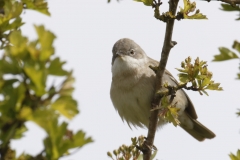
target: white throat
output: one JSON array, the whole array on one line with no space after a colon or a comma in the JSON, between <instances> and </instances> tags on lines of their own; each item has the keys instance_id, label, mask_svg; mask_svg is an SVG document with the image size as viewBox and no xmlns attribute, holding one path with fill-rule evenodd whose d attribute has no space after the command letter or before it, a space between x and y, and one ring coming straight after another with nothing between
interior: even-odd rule
<instances>
[{"instance_id":1,"label":"white throat","mask_svg":"<svg viewBox=\"0 0 240 160\"><path fill-rule=\"evenodd\" d=\"M129 56L122 56L124 57L120 57L116 58L112 66L112 86L123 89L130 89L138 83L140 78L142 77L146 68L146 62L147 60L145 58L141 59L136 59Z\"/></svg>"},{"instance_id":2,"label":"white throat","mask_svg":"<svg viewBox=\"0 0 240 160\"><path fill-rule=\"evenodd\" d=\"M146 59L144 58L140 59L136 59L129 56L124 56L116 58L112 66L112 77L119 76L123 76L136 75L138 71L142 70L144 67L146 63Z\"/></svg>"}]
</instances>

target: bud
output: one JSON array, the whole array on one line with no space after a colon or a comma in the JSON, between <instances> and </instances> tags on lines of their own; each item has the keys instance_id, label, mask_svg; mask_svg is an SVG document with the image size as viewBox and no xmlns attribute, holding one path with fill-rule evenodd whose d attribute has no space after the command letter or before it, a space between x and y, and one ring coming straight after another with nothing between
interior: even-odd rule
<instances>
[{"instance_id":1,"label":"bud","mask_svg":"<svg viewBox=\"0 0 240 160\"><path fill-rule=\"evenodd\" d=\"M111 152L107 152L107 155L112 158L112 156Z\"/></svg>"},{"instance_id":2,"label":"bud","mask_svg":"<svg viewBox=\"0 0 240 160\"><path fill-rule=\"evenodd\" d=\"M118 154L118 150L114 150L113 152L116 157Z\"/></svg>"},{"instance_id":3,"label":"bud","mask_svg":"<svg viewBox=\"0 0 240 160\"><path fill-rule=\"evenodd\" d=\"M185 64L182 60L181 65L182 66L180 67L185 68Z\"/></svg>"}]
</instances>

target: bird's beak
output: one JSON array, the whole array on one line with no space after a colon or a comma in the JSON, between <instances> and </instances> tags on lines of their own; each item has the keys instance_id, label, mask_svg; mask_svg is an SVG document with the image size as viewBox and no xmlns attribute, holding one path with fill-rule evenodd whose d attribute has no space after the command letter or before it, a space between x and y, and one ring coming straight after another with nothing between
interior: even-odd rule
<instances>
[{"instance_id":1,"label":"bird's beak","mask_svg":"<svg viewBox=\"0 0 240 160\"><path fill-rule=\"evenodd\" d=\"M117 57L121 57L124 56L124 53L119 51L117 51L116 54L113 55L112 60L112 66L114 62Z\"/></svg>"},{"instance_id":2,"label":"bird's beak","mask_svg":"<svg viewBox=\"0 0 240 160\"><path fill-rule=\"evenodd\" d=\"M124 55L124 53L119 51L117 51L116 56L116 57L119 56L120 56L120 57Z\"/></svg>"}]
</instances>

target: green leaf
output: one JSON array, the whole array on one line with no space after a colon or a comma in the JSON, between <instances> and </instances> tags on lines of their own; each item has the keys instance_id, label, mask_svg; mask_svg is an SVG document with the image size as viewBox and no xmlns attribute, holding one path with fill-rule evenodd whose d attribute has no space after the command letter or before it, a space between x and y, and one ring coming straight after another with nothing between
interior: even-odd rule
<instances>
[{"instance_id":1,"label":"green leaf","mask_svg":"<svg viewBox=\"0 0 240 160\"><path fill-rule=\"evenodd\" d=\"M29 160L33 159L33 156L23 153L20 155L19 156L16 160ZM43 160L44 160L44 159L43 158Z\"/></svg>"},{"instance_id":2,"label":"green leaf","mask_svg":"<svg viewBox=\"0 0 240 160\"><path fill-rule=\"evenodd\" d=\"M15 91L17 95L16 97L17 97L16 105L15 110L18 111L19 111L22 105L22 103L25 97L26 88L24 84L22 83L21 82L17 88L15 88Z\"/></svg>"},{"instance_id":3,"label":"green leaf","mask_svg":"<svg viewBox=\"0 0 240 160\"><path fill-rule=\"evenodd\" d=\"M25 23L23 23L21 18L19 17L15 18L10 24L10 20L9 22L8 20L4 22L1 24L0 23L1 32L2 34L7 31L14 29L16 29L23 25Z\"/></svg>"},{"instance_id":4,"label":"green leaf","mask_svg":"<svg viewBox=\"0 0 240 160\"><path fill-rule=\"evenodd\" d=\"M239 148L236 155L235 155L232 153L229 154L230 159L233 160L240 160L240 151Z\"/></svg>"},{"instance_id":5,"label":"green leaf","mask_svg":"<svg viewBox=\"0 0 240 160\"><path fill-rule=\"evenodd\" d=\"M238 5L232 6L234 5L226 4L221 4L222 8L220 8L221 10L229 12L236 11L240 13L240 6ZM240 20L240 15L239 18L235 19L237 20Z\"/></svg>"},{"instance_id":6,"label":"green leaf","mask_svg":"<svg viewBox=\"0 0 240 160\"><path fill-rule=\"evenodd\" d=\"M42 128L48 133L52 130L52 125L56 123L57 125L57 120L59 116L60 115L56 113L53 109L45 108L37 108L37 109L33 111L26 108L26 110L29 110L31 112L26 114L28 116L26 117L29 121L30 120L36 123L37 124ZM27 112L29 111L27 111L25 111ZM33 114L30 114L31 113Z\"/></svg>"},{"instance_id":7,"label":"green leaf","mask_svg":"<svg viewBox=\"0 0 240 160\"><path fill-rule=\"evenodd\" d=\"M221 47L219 48L220 54L219 55L215 55L213 61L223 61L233 59L239 58L236 53L233 52L227 48L223 47Z\"/></svg>"},{"instance_id":8,"label":"green leaf","mask_svg":"<svg viewBox=\"0 0 240 160\"><path fill-rule=\"evenodd\" d=\"M54 47L52 46L53 44L54 39L56 38L54 34L51 32L45 29L43 25L37 26L35 24L35 28L37 32L39 39L39 40L41 47L41 54L39 55L40 61L44 61L49 60L50 56L54 54Z\"/></svg>"},{"instance_id":9,"label":"green leaf","mask_svg":"<svg viewBox=\"0 0 240 160\"><path fill-rule=\"evenodd\" d=\"M201 90L205 95L210 96L208 94L205 90ZM200 93L201 95L201 92Z\"/></svg>"},{"instance_id":10,"label":"green leaf","mask_svg":"<svg viewBox=\"0 0 240 160\"><path fill-rule=\"evenodd\" d=\"M180 13L182 13L185 20L186 19L207 19L207 17L201 13L200 12L199 8L197 11L196 9L196 11L193 15L189 15L190 12L194 12L196 8L196 4L195 2L191 3L190 0L183 0L184 2L184 8L181 8L180 6Z\"/></svg>"},{"instance_id":11,"label":"green leaf","mask_svg":"<svg viewBox=\"0 0 240 160\"><path fill-rule=\"evenodd\" d=\"M73 135L72 140L72 142L68 145L70 145L69 148L72 148L81 147L88 143L93 142L92 138L90 137L86 137L86 133L81 130L79 131L75 134Z\"/></svg>"},{"instance_id":12,"label":"green leaf","mask_svg":"<svg viewBox=\"0 0 240 160\"><path fill-rule=\"evenodd\" d=\"M20 66L18 64L17 60L13 58L9 57L11 58L7 61L5 57L4 56L1 60L0 58L0 73L7 74L12 74L14 75L22 73Z\"/></svg>"},{"instance_id":13,"label":"green leaf","mask_svg":"<svg viewBox=\"0 0 240 160\"><path fill-rule=\"evenodd\" d=\"M50 16L50 12L48 10L48 3L44 0L21 0L22 2L26 4L26 8L29 9L35 10L46 15Z\"/></svg>"},{"instance_id":14,"label":"green leaf","mask_svg":"<svg viewBox=\"0 0 240 160\"><path fill-rule=\"evenodd\" d=\"M75 115L79 113L78 109L77 108L77 103L74 99L73 100L71 96L64 96L60 97L50 106L54 109L58 111L63 115L69 119L73 118Z\"/></svg>"},{"instance_id":15,"label":"green leaf","mask_svg":"<svg viewBox=\"0 0 240 160\"><path fill-rule=\"evenodd\" d=\"M174 68L180 72L185 73L189 72L184 69L182 69Z\"/></svg>"},{"instance_id":16,"label":"green leaf","mask_svg":"<svg viewBox=\"0 0 240 160\"><path fill-rule=\"evenodd\" d=\"M236 6L236 7L231 6L233 5L227 4L221 4L222 8L220 8L221 10L226 11L240 11L240 7Z\"/></svg>"},{"instance_id":17,"label":"green leaf","mask_svg":"<svg viewBox=\"0 0 240 160\"><path fill-rule=\"evenodd\" d=\"M41 96L45 93L45 88L46 76L44 72L44 70L40 70L36 65L36 67L30 66L25 66L24 68L24 72L25 71L27 75L31 80L34 85L34 86L31 88L35 91L36 95Z\"/></svg>"},{"instance_id":18,"label":"green leaf","mask_svg":"<svg viewBox=\"0 0 240 160\"><path fill-rule=\"evenodd\" d=\"M239 74L238 72L237 77L236 79L240 79L240 72Z\"/></svg>"},{"instance_id":19,"label":"green leaf","mask_svg":"<svg viewBox=\"0 0 240 160\"><path fill-rule=\"evenodd\" d=\"M189 79L188 74L185 74L182 73L178 74L178 75L180 82L185 83L189 82Z\"/></svg>"},{"instance_id":20,"label":"green leaf","mask_svg":"<svg viewBox=\"0 0 240 160\"><path fill-rule=\"evenodd\" d=\"M240 54L240 42L236 41L234 41L234 43L232 47L234 49L236 49Z\"/></svg>"},{"instance_id":21,"label":"green leaf","mask_svg":"<svg viewBox=\"0 0 240 160\"><path fill-rule=\"evenodd\" d=\"M30 118L31 118L32 113L32 109L31 108L27 106L23 106L20 111L18 115L18 119L22 120L26 120Z\"/></svg>"},{"instance_id":22,"label":"green leaf","mask_svg":"<svg viewBox=\"0 0 240 160\"><path fill-rule=\"evenodd\" d=\"M8 128L6 128L4 132L0 132L1 147L3 147L7 146L7 145L12 137L14 137L16 130L18 126L17 125L19 124L15 123L16 124L12 123L12 124L10 123L6 125Z\"/></svg>"},{"instance_id":23,"label":"green leaf","mask_svg":"<svg viewBox=\"0 0 240 160\"><path fill-rule=\"evenodd\" d=\"M4 121L9 122L7 121L12 121L13 117L14 119L18 113L19 110L25 97L25 90L26 90L25 86L21 83L16 87L13 87L14 83L19 81L15 79L11 79L9 80L3 80L3 85L1 89L0 90L0 94L1 92L3 96L3 100L1 101L0 102L0 111L3 122Z\"/></svg>"},{"instance_id":24,"label":"green leaf","mask_svg":"<svg viewBox=\"0 0 240 160\"><path fill-rule=\"evenodd\" d=\"M27 49L31 57L34 61L37 61L39 58L40 52L38 48L37 50L37 47L38 41L33 41L29 43L27 47Z\"/></svg>"},{"instance_id":25,"label":"green leaf","mask_svg":"<svg viewBox=\"0 0 240 160\"><path fill-rule=\"evenodd\" d=\"M238 5L232 6L234 5L226 4L221 4L222 8L220 8L221 10L230 12L235 11L239 12L240 14L239 10L240 12L240 6ZM236 20L240 20L240 17L236 19Z\"/></svg>"},{"instance_id":26,"label":"green leaf","mask_svg":"<svg viewBox=\"0 0 240 160\"><path fill-rule=\"evenodd\" d=\"M44 141L45 148L47 148L51 156L51 159L57 159L62 156L65 155L69 154L69 149L78 148L80 148L89 143L93 142L94 141L90 138L92 137L86 137L85 133L82 131L78 131L76 134L72 135L70 134L69 138L67 140L67 135L62 134L58 134L60 133L59 130L57 136L55 133L55 137L59 138L54 141L53 142L54 138L51 137L51 140L50 138L46 138ZM65 134L67 134L69 130L65 130ZM51 148L49 147L50 145L51 147ZM65 129L64 127L63 129Z\"/></svg>"},{"instance_id":27,"label":"green leaf","mask_svg":"<svg viewBox=\"0 0 240 160\"><path fill-rule=\"evenodd\" d=\"M236 113L239 118L240 115L240 110L239 108L237 113Z\"/></svg>"},{"instance_id":28,"label":"green leaf","mask_svg":"<svg viewBox=\"0 0 240 160\"><path fill-rule=\"evenodd\" d=\"M211 83L213 84L209 84L206 88L206 89L213 90L217 90L222 91L223 90L222 87L218 87L220 86L220 83Z\"/></svg>"},{"instance_id":29,"label":"green leaf","mask_svg":"<svg viewBox=\"0 0 240 160\"><path fill-rule=\"evenodd\" d=\"M25 125L21 125L23 126L17 128L14 136L13 139L19 139L23 137L24 135L23 134L28 130L26 126Z\"/></svg>"},{"instance_id":30,"label":"green leaf","mask_svg":"<svg viewBox=\"0 0 240 160\"><path fill-rule=\"evenodd\" d=\"M68 76L64 81L61 86L61 90L60 88L59 93L61 96L71 96L73 91L74 91L74 88L72 86L75 81L75 79L72 75L72 72L70 72Z\"/></svg>"},{"instance_id":31,"label":"green leaf","mask_svg":"<svg viewBox=\"0 0 240 160\"><path fill-rule=\"evenodd\" d=\"M64 151L60 151L60 147L62 147L62 146L65 141L64 142L64 137L67 131L67 125L69 125L65 122L64 122L59 125L58 124L57 120L55 120L51 123L51 127L48 134L49 134L49 139L51 142L50 141L52 148L51 146L52 153L51 157L53 157L50 159L57 159L63 155L64 155ZM44 139L45 148L47 149L48 147L48 145L47 147ZM46 141L48 138L47 136Z\"/></svg>"},{"instance_id":32,"label":"green leaf","mask_svg":"<svg viewBox=\"0 0 240 160\"><path fill-rule=\"evenodd\" d=\"M152 6L153 4L153 0L135 0L133 1L145 3L143 4L147 6Z\"/></svg>"},{"instance_id":33,"label":"green leaf","mask_svg":"<svg viewBox=\"0 0 240 160\"><path fill-rule=\"evenodd\" d=\"M26 37L23 37L20 30L16 30L12 32L9 37L9 40L12 45L11 47L10 45L10 54L14 56L23 58L27 53L26 51L26 47L28 40Z\"/></svg>"},{"instance_id":34,"label":"green leaf","mask_svg":"<svg viewBox=\"0 0 240 160\"><path fill-rule=\"evenodd\" d=\"M189 16L186 14L184 14L184 19L207 19L207 17L201 13L200 14L200 10L196 10L195 14L194 14L190 16Z\"/></svg>"},{"instance_id":35,"label":"green leaf","mask_svg":"<svg viewBox=\"0 0 240 160\"><path fill-rule=\"evenodd\" d=\"M201 83L200 87L202 88L208 85L209 85L209 84L211 80L212 79L207 77L202 80L200 80L201 82L199 83Z\"/></svg>"},{"instance_id":36,"label":"green leaf","mask_svg":"<svg viewBox=\"0 0 240 160\"><path fill-rule=\"evenodd\" d=\"M52 124L51 125L51 127L48 133L49 135L50 136L45 139L44 140L44 144L46 151L47 157L49 157L49 159L58 159L58 158L68 154L70 149L78 147L79 148L83 146L88 143L92 142L93 140L92 141L91 137L86 137L86 135L83 131L79 131L75 134L71 131L67 129L67 125L69 125L65 122L64 122L59 125L58 124L56 120L48 123Z\"/></svg>"},{"instance_id":37,"label":"green leaf","mask_svg":"<svg viewBox=\"0 0 240 160\"><path fill-rule=\"evenodd\" d=\"M74 89L75 88L71 87L66 89L61 89L59 92L60 95L63 96L71 96L74 90Z\"/></svg>"},{"instance_id":38,"label":"green leaf","mask_svg":"<svg viewBox=\"0 0 240 160\"><path fill-rule=\"evenodd\" d=\"M165 96L164 95L161 99L161 106L162 108L166 108L170 105L169 102L168 98Z\"/></svg>"},{"instance_id":39,"label":"green leaf","mask_svg":"<svg viewBox=\"0 0 240 160\"><path fill-rule=\"evenodd\" d=\"M67 71L62 69L62 66L67 62L62 62L61 63L60 58L56 57L58 58L53 59L55 60L50 61L50 64L48 69L48 73L52 75L59 76L64 76L68 74L68 73Z\"/></svg>"},{"instance_id":40,"label":"green leaf","mask_svg":"<svg viewBox=\"0 0 240 160\"><path fill-rule=\"evenodd\" d=\"M23 8L23 4L20 2L16 1L12 1L8 0L10 1L4 1L4 15L0 16L0 25L5 22L17 17L19 17L22 12Z\"/></svg>"},{"instance_id":41,"label":"green leaf","mask_svg":"<svg viewBox=\"0 0 240 160\"><path fill-rule=\"evenodd\" d=\"M171 107L173 106L169 106L168 109L168 111L166 115L166 119L170 122L173 123L173 124L175 127L180 124L180 121L178 119L178 111L181 109L179 108L174 107L176 106Z\"/></svg>"},{"instance_id":42,"label":"green leaf","mask_svg":"<svg viewBox=\"0 0 240 160\"><path fill-rule=\"evenodd\" d=\"M174 126L176 126L180 124L180 121L178 119L178 111L181 109L176 107L176 104L172 105L169 101L169 97L165 96L161 98L161 112L160 110L159 116L163 117L165 120L171 123L173 123Z\"/></svg>"}]
</instances>

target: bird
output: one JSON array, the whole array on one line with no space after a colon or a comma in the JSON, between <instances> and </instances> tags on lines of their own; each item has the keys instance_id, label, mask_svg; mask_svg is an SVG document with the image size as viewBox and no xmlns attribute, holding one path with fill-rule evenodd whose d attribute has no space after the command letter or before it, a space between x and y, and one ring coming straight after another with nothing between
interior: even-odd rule
<instances>
[{"instance_id":1,"label":"bird","mask_svg":"<svg viewBox=\"0 0 240 160\"><path fill-rule=\"evenodd\" d=\"M130 128L135 127L148 128L149 121L150 115L151 103L154 95L156 79L156 73L148 66L157 67L159 64L159 62L147 56L143 49L136 43L132 40L128 38L122 38L116 42L113 46L112 51L112 64L111 62L112 79L110 91L110 96L112 103L114 107L117 111L123 121L126 121ZM198 117L195 110L194 106L192 102L184 90L180 89L181 90L177 90L176 95L172 103L179 109L178 114L178 119L180 122L180 127L184 129L188 133L198 141L202 141L205 139L211 139L215 137L215 135L213 132L198 121L197 120ZM168 70L165 70L162 79L163 83L167 82L171 86L177 86L178 82L177 81ZM168 123L161 118L160 118L158 120L158 127Z\"/></svg>"}]
</instances>

